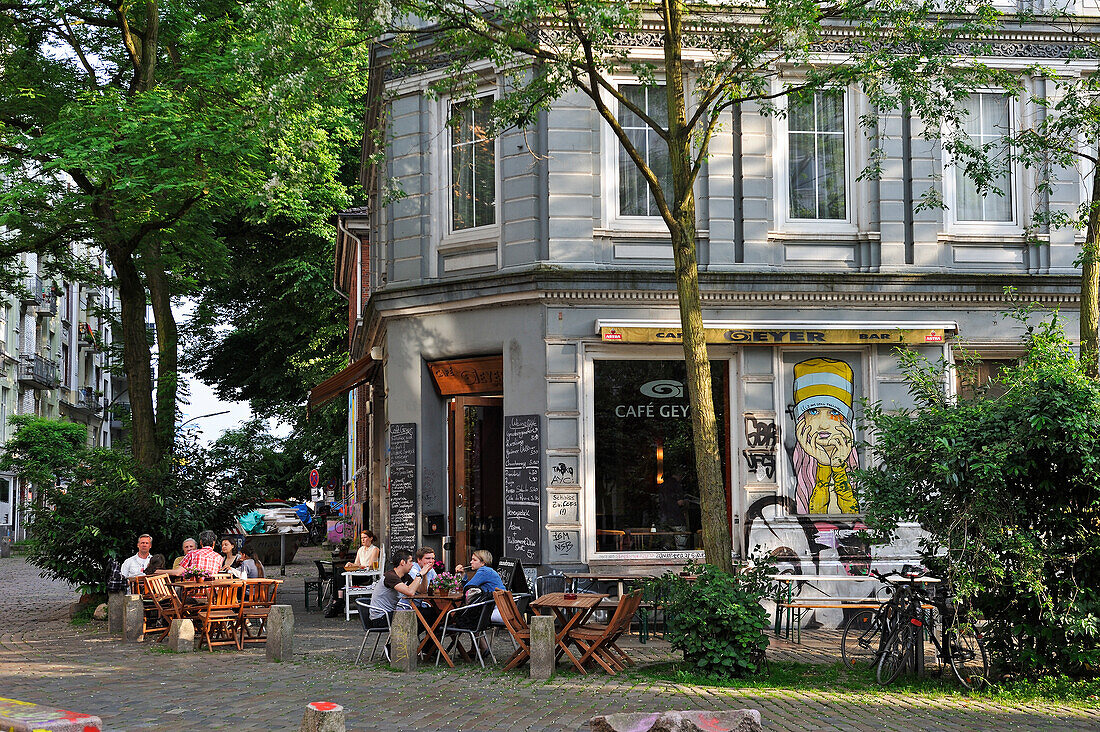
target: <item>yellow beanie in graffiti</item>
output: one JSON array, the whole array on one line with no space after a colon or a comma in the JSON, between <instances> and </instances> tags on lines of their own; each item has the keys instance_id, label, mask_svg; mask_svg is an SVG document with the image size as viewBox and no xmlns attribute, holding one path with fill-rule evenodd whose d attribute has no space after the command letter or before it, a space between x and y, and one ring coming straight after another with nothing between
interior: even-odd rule
<instances>
[{"instance_id":1,"label":"yellow beanie in graffiti","mask_svg":"<svg viewBox=\"0 0 1100 732\"><path fill-rule=\"evenodd\" d=\"M794 365L794 377L795 421L808 409L824 407L835 410L843 415L845 419L850 421L852 417L853 389L853 372L850 366L842 361L826 358L813 358Z\"/></svg>"}]
</instances>

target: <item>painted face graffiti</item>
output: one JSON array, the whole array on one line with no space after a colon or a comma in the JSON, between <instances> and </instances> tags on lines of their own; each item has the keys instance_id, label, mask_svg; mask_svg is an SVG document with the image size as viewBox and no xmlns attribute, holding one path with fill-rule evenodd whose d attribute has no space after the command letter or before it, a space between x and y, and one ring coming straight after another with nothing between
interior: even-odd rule
<instances>
[{"instance_id":1,"label":"painted face graffiti","mask_svg":"<svg viewBox=\"0 0 1100 732\"><path fill-rule=\"evenodd\" d=\"M858 513L858 508L847 473L858 465L858 455L855 450L854 430L851 425L853 396L853 371L846 362L827 358L813 358L796 364L794 368L795 428L796 444L792 458L797 481L796 490L797 513L804 514Z\"/></svg>"}]
</instances>

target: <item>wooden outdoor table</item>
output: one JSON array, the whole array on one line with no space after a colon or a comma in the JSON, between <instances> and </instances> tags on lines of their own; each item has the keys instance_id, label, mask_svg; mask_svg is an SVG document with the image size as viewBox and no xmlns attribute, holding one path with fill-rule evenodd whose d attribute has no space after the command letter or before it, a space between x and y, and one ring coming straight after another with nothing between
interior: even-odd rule
<instances>
[{"instance_id":1,"label":"wooden outdoor table","mask_svg":"<svg viewBox=\"0 0 1100 732\"><path fill-rule=\"evenodd\" d=\"M454 668L454 662L444 649L441 641L434 632L441 622L446 612L460 604L464 599L464 593L458 592L449 594L426 594L418 593L409 598L409 603L416 613L421 625L426 631L425 636L417 646L417 653L421 653L430 640L450 667ZM421 612L417 601L425 601L431 604L439 611L433 622L429 623Z\"/></svg>"},{"instance_id":2,"label":"wooden outdoor table","mask_svg":"<svg viewBox=\"0 0 1100 732\"><path fill-rule=\"evenodd\" d=\"M558 646L557 656L565 654L582 674L588 673L567 646L568 633L575 626L583 621L608 595L591 593L578 594L574 597L566 598L566 593L547 593L532 601L529 606L536 614L541 609L551 609L562 624L556 635L556 642Z\"/></svg>"},{"instance_id":3,"label":"wooden outdoor table","mask_svg":"<svg viewBox=\"0 0 1100 732\"><path fill-rule=\"evenodd\" d=\"M168 585L176 589L181 601L183 617L194 620L195 616L201 611L206 602L204 590L214 586L222 586L228 584L244 584L244 580L220 579L206 581L188 580L169 581Z\"/></svg>"}]
</instances>

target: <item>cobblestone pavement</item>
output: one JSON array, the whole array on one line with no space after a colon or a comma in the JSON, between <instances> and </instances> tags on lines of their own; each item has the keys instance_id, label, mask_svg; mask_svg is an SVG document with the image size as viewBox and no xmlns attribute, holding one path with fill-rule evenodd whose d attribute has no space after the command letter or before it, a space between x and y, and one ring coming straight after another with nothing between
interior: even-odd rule
<instances>
[{"instance_id":1,"label":"cobblestone pavement","mask_svg":"<svg viewBox=\"0 0 1100 732\"><path fill-rule=\"evenodd\" d=\"M1100 730L1100 711L1040 704L1007 704L962 696L931 699L893 691L851 693L777 689L715 689L651 681L634 674L581 676L564 672L549 682L532 682L522 673L502 673L499 668L462 665L455 671L429 667L409 675L393 674L380 664L353 666L362 635L358 621L328 620L303 608L302 577L315 573L308 550L288 569L280 600L293 604L296 615L296 660L276 664L266 663L262 648L172 655L156 644L125 645L107 634L102 622L74 628L67 620L67 604L76 597L64 584L42 579L22 558L0 559L0 696L77 710L101 716L108 730L296 730L306 703L321 700L337 702L349 709L348 730L429 730L441 732L508 730L556 732L583 730L592 715L624 710L758 708L769 730ZM817 634L800 645L774 642L768 656L835 661L835 636ZM670 647L658 640L640 647L634 639L629 652L643 662L671 659ZM498 658L511 650L506 640L497 640Z\"/></svg>"}]
</instances>

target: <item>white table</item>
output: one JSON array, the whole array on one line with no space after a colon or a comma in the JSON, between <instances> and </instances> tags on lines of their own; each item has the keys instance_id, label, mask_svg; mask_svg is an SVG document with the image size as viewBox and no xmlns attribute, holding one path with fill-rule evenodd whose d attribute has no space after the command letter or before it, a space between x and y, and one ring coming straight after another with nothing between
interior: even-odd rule
<instances>
[{"instance_id":1,"label":"white table","mask_svg":"<svg viewBox=\"0 0 1100 732\"><path fill-rule=\"evenodd\" d=\"M345 620L349 621L352 614L358 614L358 607L354 601L354 597L369 595L373 589L373 582L361 585L353 585L353 578L366 578L376 581L382 577L382 570L347 570L343 573L345 585L344 591L345 599Z\"/></svg>"}]
</instances>

